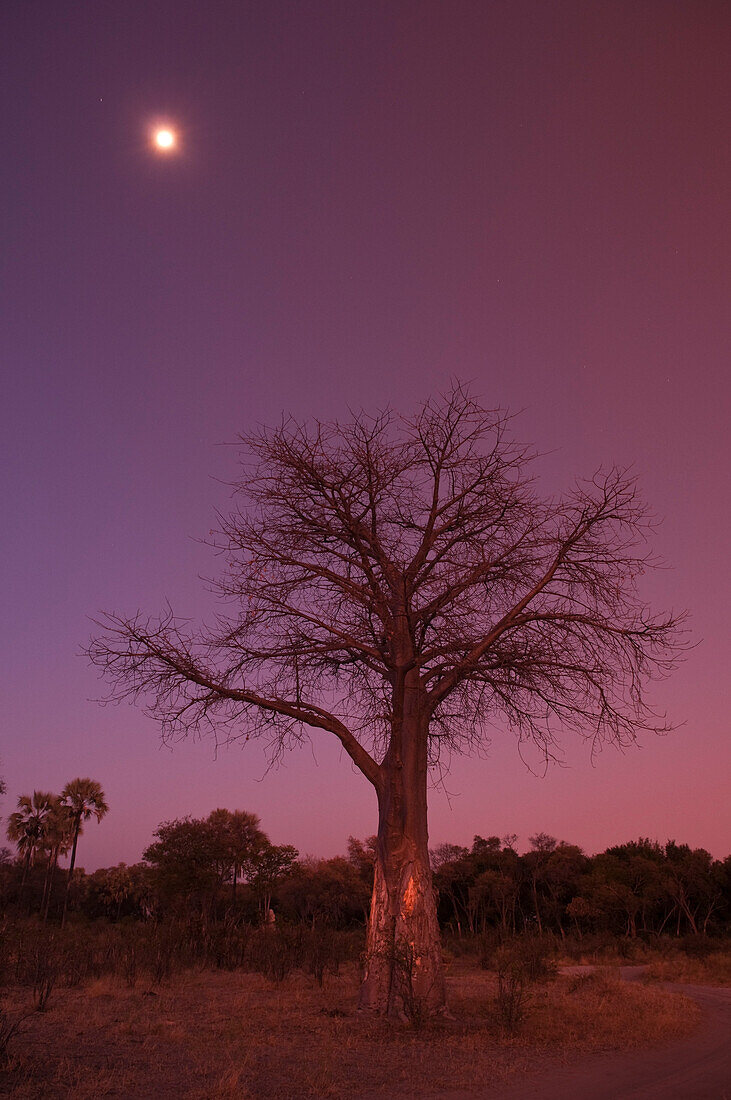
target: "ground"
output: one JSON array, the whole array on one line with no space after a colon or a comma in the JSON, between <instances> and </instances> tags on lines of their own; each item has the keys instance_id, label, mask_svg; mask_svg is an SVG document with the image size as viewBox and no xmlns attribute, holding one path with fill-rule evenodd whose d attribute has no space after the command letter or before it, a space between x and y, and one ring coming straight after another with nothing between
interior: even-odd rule
<instances>
[{"instance_id":1,"label":"ground","mask_svg":"<svg viewBox=\"0 0 731 1100\"><path fill-rule=\"evenodd\" d=\"M495 1011L496 976L458 963L449 968L448 987L453 1019L427 1023L420 1028L364 1017L355 1011L358 975L352 966L326 978L322 988L310 977L297 972L276 985L256 973L189 970L156 987L142 978L131 989L118 978L104 977L83 987L54 989L45 1012L33 1012L9 1045L10 1065L0 1076L0 1094L28 1100L40 1097L79 1100L106 1097L206 1100L295 1100L306 1097L381 1100L390 1097L502 1096L515 1081L532 1079L532 1071L551 1065L577 1062L594 1052L662 1048L662 1044L694 1034L701 1016L698 1007L681 995L635 983L620 982L617 970L566 974L529 990L525 1020L515 1035L507 1033ZM30 1004L29 990L9 990L4 1003L11 1018Z\"/></svg>"}]
</instances>

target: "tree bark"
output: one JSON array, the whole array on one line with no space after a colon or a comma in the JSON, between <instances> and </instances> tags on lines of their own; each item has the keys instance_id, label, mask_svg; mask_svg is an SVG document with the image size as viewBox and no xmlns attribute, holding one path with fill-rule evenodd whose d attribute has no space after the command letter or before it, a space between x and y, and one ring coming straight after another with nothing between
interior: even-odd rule
<instances>
[{"instance_id":1,"label":"tree bark","mask_svg":"<svg viewBox=\"0 0 731 1100\"><path fill-rule=\"evenodd\" d=\"M402 713L395 715L391 745L381 766L381 782L378 789L379 819L373 889L367 935L364 977L360 992L359 1007L376 1013L413 1019L417 1015L432 1015L445 1009L446 1001L440 937L428 850L427 809L427 731L416 699L409 708L408 691Z\"/></svg>"}]
</instances>

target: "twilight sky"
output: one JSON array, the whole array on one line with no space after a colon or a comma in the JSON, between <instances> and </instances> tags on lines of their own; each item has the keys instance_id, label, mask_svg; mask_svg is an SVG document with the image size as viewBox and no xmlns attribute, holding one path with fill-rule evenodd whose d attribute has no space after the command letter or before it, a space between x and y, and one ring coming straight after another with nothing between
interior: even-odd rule
<instances>
[{"instance_id":1,"label":"twilight sky","mask_svg":"<svg viewBox=\"0 0 731 1100\"><path fill-rule=\"evenodd\" d=\"M390 405L407 413L456 374L487 404L521 411L515 434L541 451L541 485L551 493L607 463L633 464L662 523L653 545L670 566L647 582L655 607L690 608L697 647L652 697L683 727L623 755L609 748L592 765L586 747L568 740L565 766L536 777L520 761L513 736L497 727L484 759L455 761L445 787L431 793L431 842L470 843L473 835L518 833L520 848L540 829L594 851L641 835L688 842L724 857L731 847L727 796L730 635L728 621L731 225L731 8L725 0L362 0L106 0L4 0L0 15L2 156L2 426L4 486L1 772L9 785L0 813L33 788L57 790L77 774L101 781L112 813L86 830L78 861L87 868L137 860L159 821L223 806L257 812L273 841L328 856L376 829L375 796L323 732L271 774L257 745L215 752L208 741L162 749L157 728L139 709L96 705L105 688L80 654L98 609L155 612L168 597L179 614L202 615L211 604L197 576L215 569L205 538L236 474L235 436L283 413L326 419ZM160 119L178 128L179 150L163 157L150 149L149 128Z\"/></svg>"}]
</instances>

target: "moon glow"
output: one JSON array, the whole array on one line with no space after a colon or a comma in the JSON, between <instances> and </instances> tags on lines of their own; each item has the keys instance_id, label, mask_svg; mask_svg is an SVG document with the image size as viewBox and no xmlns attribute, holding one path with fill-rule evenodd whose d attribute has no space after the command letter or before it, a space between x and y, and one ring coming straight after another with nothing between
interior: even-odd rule
<instances>
[{"instance_id":1,"label":"moon glow","mask_svg":"<svg viewBox=\"0 0 731 1100\"><path fill-rule=\"evenodd\" d=\"M155 130L153 137L154 144L157 150L163 152L169 152L175 149L177 142L177 137L174 131L167 127L162 127Z\"/></svg>"}]
</instances>

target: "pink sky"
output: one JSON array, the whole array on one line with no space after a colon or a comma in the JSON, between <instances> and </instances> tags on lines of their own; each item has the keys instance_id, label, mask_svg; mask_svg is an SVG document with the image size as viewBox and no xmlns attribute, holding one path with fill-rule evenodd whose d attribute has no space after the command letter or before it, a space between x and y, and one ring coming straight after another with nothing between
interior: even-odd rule
<instances>
[{"instance_id":1,"label":"pink sky","mask_svg":"<svg viewBox=\"0 0 731 1100\"><path fill-rule=\"evenodd\" d=\"M520 761L512 735L497 729L484 760L459 760L431 800L431 840L470 843L473 835L547 832L595 850L642 835L729 853L728 667L729 430L731 10L721 2L482 2L262 3L128 0L123 6L11 2L0 14L3 147L2 437L5 449L3 691L0 771L9 785L2 812L32 788L57 790L77 774L101 781L112 811L100 826L89 825L78 858L86 868L138 859L159 821L223 806L257 812L272 839L321 856L344 851L347 837L376 831L373 792L322 733L269 775L256 745L215 754L209 741L161 749L157 729L138 709L97 706L104 689L79 653L98 609L156 611L167 597L179 613L197 615L210 606L197 576L216 567L202 544L236 474L235 435L283 414L325 419L389 404L407 412L457 374L485 403L522 411L515 432L544 453L539 472L548 492L605 463L632 464L662 522L654 546L670 565L647 585L656 607L690 608L696 648L653 696L682 727L623 756L609 749L592 765L583 745L567 742L567 766L536 778ZM146 130L156 117L169 117L181 130L181 152L164 160L150 153Z\"/></svg>"}]
</instances>

